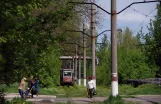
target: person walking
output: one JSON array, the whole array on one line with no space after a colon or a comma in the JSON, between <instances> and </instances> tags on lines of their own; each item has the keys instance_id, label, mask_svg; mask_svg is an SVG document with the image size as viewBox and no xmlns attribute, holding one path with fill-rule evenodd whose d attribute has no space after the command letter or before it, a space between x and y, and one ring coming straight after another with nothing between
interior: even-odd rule
<instances>
[{"instance_id":1,"label":"person walking","mask_svg":"<svg viewBox=\"0 0 161 104\"><path fill-rule=\"evenodd\" d=\"M35 79L35 83L36 93L37 97L39 93L39 87L40 89L39 82L40 81L38 75Z\"/></svg>"},{"instance_id":2,"label":"person walking","mask_svg":"<svg viewBox=\"0 0 161 104\"><path fill-rule=\"evenodd\" d=\"M33 77L34 76L30 76L30 78L28 82L28 87L31 92L31 96L33 99L33 95L35 94L35 83Z\"/></svg>"},{"instance_id":3,"label":"person walking","mask_svg":"<svg viewBox=\"0 0 161 104\"><path fill-rule=\"evenodd\" d=\"M25 91L26 81L25 83L26 79L25 76L21 81L18 87L18 91L20 95L21 98L25 97L23 96Z\"/></svg>"},{"instance_id":4,"label":"person walking","mask_svg":"<svg viewBox=\"0 0 161 104\"><path fill-rule=\"evenodd\" d=\"M92 98L93 94L94 86L94 81L92 80L92 76L89 76L88 80L89 78L87 86L88 90L88 97L91 98Z\"/></svg>"},{"instance_id":5,"label":"person walking","mask_svg":"<svg viewBox=\"0 0 161 104\"><path fill-rule=\"evenodd\" d=\"M30 78L28 82L28 88L31 90L34 85L34 81L33 76L30 76Z\"/></svg>"}]
</instances>

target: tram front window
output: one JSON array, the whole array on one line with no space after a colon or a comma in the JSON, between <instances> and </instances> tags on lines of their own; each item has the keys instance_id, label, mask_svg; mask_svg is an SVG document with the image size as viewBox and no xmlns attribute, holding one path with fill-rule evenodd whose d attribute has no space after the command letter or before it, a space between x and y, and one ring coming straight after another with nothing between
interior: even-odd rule
<instances>
[{"instance_id":1,"label":"tram front window","mask_svg":"<svg viewBox=\"0 0 161 104\"><path fill-rule=\"evenodd\" d=\"M71 72L64 72L64 76L71 76Z\"/></svg>"}]
</instances>

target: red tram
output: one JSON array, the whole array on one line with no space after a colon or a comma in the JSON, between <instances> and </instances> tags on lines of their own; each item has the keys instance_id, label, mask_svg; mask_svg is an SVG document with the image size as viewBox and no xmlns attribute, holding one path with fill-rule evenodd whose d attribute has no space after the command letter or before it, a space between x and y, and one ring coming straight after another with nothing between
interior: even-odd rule
<instances>
[{"instance_id":1,"label":"red tram","mask_svg":"<svg viewBox=\"0 0 161 104\"><path fill-rule=\"evenodd\" d=\"M62 66L60 72L60 85L74 85L75 81L74 80L74 73L73 62L73 58L69 56L68 57L66 56L62 56L61 58L62 62Z\"/></svg>"},{"instance_id":2,"label":"red tram","mask_svg":"<svg viewBox=\"0 0 161 104\"><path fill-rule=\"evenodd\" d=\"M60 80L60 84L63 85L74 85L73 71L73 69L62 69L60 72L61 75L59 76L61 77Z\"/></svg>"}]
</instances>

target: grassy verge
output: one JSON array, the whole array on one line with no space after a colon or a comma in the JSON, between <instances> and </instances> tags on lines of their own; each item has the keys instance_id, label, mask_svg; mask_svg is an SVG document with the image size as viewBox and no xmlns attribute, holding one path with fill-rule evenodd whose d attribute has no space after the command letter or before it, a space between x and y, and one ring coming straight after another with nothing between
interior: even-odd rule
<instances>
[{"instance_id":1,"label":"grassy verge","mask_svg":"<svg viewBox=\"0 0 161 104\"><path fill-rule=\"evenodd\" d=\"M138 102L136 102L124 101L121 96L117 96L115 97L110 96L108 100L106 100L100 104L141 104Z\"/></svg>"},{"instance_id":2,"label":"grassy verge","mask_svg":"<svg viewBox=\"0 0 161 104\"><path fill-rule=\"evenodd\" d=\"M153 84L145 84L141 85L136 88L132 87L134 86L128 85L120 85L119 88L119 94L122 95L157 95L161 94L161 86Z\"/></svg>"},{"instance_id":3,"label":"grassy verge","mask_svg":"<svg viewBox=\"0 0 161 104\"><path fill-rule=\"evenodd\" d=\"M66 86L62 86L47 88L40 88L40 94L56 95L58 97L85 97L87 96L86 87L82 86L80 86L74 85L76 86L72 86L68 87ZM138 86L140 87L134 88L133 86L129 85L119 85L119 95L131 96L132 95L149 95L147 94L156 95L161 94L161 87L157 85L151 84L145 84L143 85ZM95 96L104 97L108 97L111 93L111 88L109 87L97 86L97 95ZM5 88L6 90L4 91L11 93L18 93L18 85L19 84L15 83L13 84L9 87L4 85L0 85L0 89Z\"/></svg>"},{"instance_id":4,"label":"grassy verge","mask_svg":"<svg viewBox=\"0 0 161 104\"><path fill-rule=\"evenodd\" d=\"M114 98L110 96L111 92L111 88L109 87L97 86L97 95L94 96L98 97L96 96L103 97L109 97L109 99L103 102L95 103L98 104L139 104L141 103L131 102L127 102L122 99L122 98L127 97L133 97L133 95L157 95L161 94L161 86L156 85L152 84L143 84L145 85L141 85L136 88L130 85L119 85L119 94L121 97L119 96L115 98ZM87 97L86 91L86 87L82 86L80 86L74 85L76 86L72 86L66 87L68 86L62 86L47 88L40 88L40 94L44 94L53 95L57 96L58 98L61 97ZM18 84L16 83L14 84L13 84L9 87L4 85L0 85L0 89L5 88L6 90L4 91L11 93L18 93L17 87L18 89ZM123 95L125 95L125 96L121 96ZM16 100L17 102L17 99Z\"/></svg>"},{"instance_id":5,"label":"grassy verge","mask_svg":"<svg viewBox=\"0 0 161 104\"><path fill-rule=\"evenodd\" d=\"M123 97L130 97L134 95L157 95L161 94L161 87L157 85L151 84L146 84L142 85L138 86L140 87L134 88L133 86L129 85L120 85L119 88L119 95L126 95ZM78 86L77 85L68 87L65 86L61 87L63 86L52 88L47 88L41 89L40 93L43 94L52 94L57 96L58 97L84 97L88 96L86 94L86 87L82 86ZM97 95L95 96L104 97L108 97L111 93L111 88L107 87L99 86L97 86Z\"/></svg>"}]
</instances>

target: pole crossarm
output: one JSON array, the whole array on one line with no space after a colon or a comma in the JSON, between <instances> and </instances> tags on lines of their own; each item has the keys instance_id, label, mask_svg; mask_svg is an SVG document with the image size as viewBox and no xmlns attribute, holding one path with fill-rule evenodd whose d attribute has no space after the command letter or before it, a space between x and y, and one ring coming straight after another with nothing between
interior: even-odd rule
<instances>
[{"instance_id":1,"label":"pole crossarm","mask_svg":"<svg viewBox=\"0 0 161 104\"><path fill-rule=\"evenodd\" d=\"M94 5L102 10L108 14L112 15L111 14L111 13L107 11L98 5L94 3L81 2L69 2L67 3L76 4L89 4Z\"/></svg>"},{"instance_id":2,"label":"pole crossarm","mask_svg":"<svg viewBox=\"0 0 161 104\"><path fill-rule=\"evenodd\" d=\"M138 2L134 2L129 5L123 9L118 12L117 14L119 14L134 4L139 4L146 3L157 2L161 2L161 0L154 0L156 1L152 0L154 1L146 1Z\"/></svg>"},{"instance_id":3,"label":"pole crossarm","mask_svg":"<svg viewBox=\"0 0 161 104\"><path fill-rule=\"evenodd\" d=\"M64 52L68 52L75 53L75 51L63 50L62 51ZM82 55L82 53L77 52L78 55Z\"/></svg>"},{"instance_id":4,"label":"pole crossarm","mask_svg":"<svg viewBox=\"0 0 161 104\"><path fill-rule=\"evenodd\" d=\"M72 32L80 32L86 35L91 38L91 36L84 32L79 30L67 30L65 31Z\"/></svg>"},{"instance_id":5,"label":"pole crossarm","mask_svg":"<svg viewBox=\"0 0 161 104\"><path fill-rule=\"evenodd\" d=\"M110 31L112 30L104 30L104 31L97 35L96 37L97 37L104 33L105 32Z\"/></svg>"},{"instance_id":6,"label":"pole crossarm","mask_svg":"<svg viewBox=\"0 0 161 104\"><path fill-rule=\"evenodd\" d=\"M68 42L66 43L62 43L65 44L75 44L82 48L88 48L90 46L84 47L82 46L77 43Z\"/></svg>"}]
</instances>

